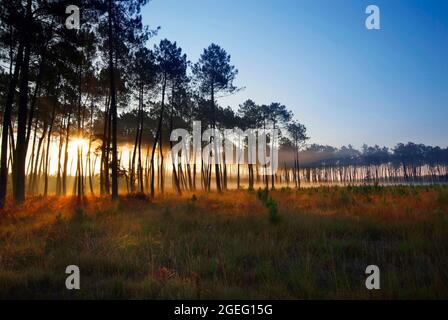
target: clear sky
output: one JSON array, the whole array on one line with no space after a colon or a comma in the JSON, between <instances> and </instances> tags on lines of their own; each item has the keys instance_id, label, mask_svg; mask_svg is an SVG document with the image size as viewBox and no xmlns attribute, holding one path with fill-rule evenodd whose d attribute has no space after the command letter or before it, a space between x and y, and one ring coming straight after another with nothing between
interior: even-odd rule
<instances>
[{"instance_id":1,"label":"clear sky","mask_svg":"<svg viewBox=\"0 0 448 320\"><path fill-rule=\"evenodd\" d=\"M363 143L393 146L399 142L413 142L444 146L448 146L448 0L225 0L152 0L143 9L144 23L152 27L161 26L160 34L151 40L152 44L163 38L178 42L192 62L196 61L204 48L213 42L223 47L231 56L232 63L240 70L236 84L247 89L237 94L220 100L221 105L235 108L249 97L259 103L281 102L293 111L297 119L306 125L312 142L337 146L351 144L359 148ZM365 26L366 8L370 3L380 7L381 30L367 30Z\"/></svg>"}]
</instances>

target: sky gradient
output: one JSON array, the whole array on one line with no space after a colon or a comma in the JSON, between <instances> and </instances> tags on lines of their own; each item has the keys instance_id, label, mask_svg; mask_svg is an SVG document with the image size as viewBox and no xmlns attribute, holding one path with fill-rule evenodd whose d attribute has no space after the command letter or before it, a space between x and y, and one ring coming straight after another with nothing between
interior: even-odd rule
<instances>
[{"instance_id":1,"label":"sky gradient","mask_svg":"<svg viewBox=\"0 0 448 320\"><path fill-rule=\"evenodd\" d=\"M442 0L276 0L225 0L152 0L142 10L144 23L152 27L161 26L158 36L150 40L150 46L164 38L177 42L192 62L196 62L203 49L213 42L223 47L231 56L232 63L240 70L235 84L246 89L236 94L219 100L220 105L235 108L249 97L259 103L281 102L294 112L296 118L306 125L312 142L337 146L351 144L359 148L363 143L393 146L397 143L410 141L447 147L448 140L448 1ZM366 30L365 25L365 9L370 4L376 4L381 9L381 30Z\"/></svg>"}]
</instances>

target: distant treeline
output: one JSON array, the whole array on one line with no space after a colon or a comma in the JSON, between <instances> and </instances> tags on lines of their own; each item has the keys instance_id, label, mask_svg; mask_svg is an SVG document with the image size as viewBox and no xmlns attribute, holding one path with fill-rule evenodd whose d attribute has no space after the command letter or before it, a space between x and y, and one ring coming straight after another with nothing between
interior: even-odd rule
<instances>
[{"instance_id":1,"label":"distant treeline","mask_svg":"<svg viewBox=\"0 0 448 320\"><path fill-rule=\"evenodd\" d=\"M342 183L366 181L374 181L387 183L402 182L446 182L448 178L448 149L410 142L406 144L400 143L391 149L386 147L364 145L360 151L350 145L339 148L315 144L311 144L299 153L301 164L300 177L303 181L311 183L320 182L333 182Z\"/></svg>"}]
</instances>

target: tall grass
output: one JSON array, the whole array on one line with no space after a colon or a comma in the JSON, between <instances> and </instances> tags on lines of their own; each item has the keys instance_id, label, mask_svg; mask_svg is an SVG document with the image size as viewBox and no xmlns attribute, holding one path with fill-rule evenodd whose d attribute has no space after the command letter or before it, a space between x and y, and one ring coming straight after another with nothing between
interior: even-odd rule
<instances>
[{"instance_id":1,"label":"tall grass","mask_svg":"<svg viewBox=\"0 0 448 320\"><path fill-rule=\"evenodd\" d=\"M154 201L124 197L117 204L101 198L87 198L82 207L68 198L40 198L27 201L23 206L2 212L0 223L0 298L49 298L66 299L89 298L209 299L214 298L285 299L306 298L403 299L424 298L431 299L448 298L448 204L446 200L447 187L337 187L300 190L288 189L256 193L244 191L203 194L167 195ZM365 267L371 264L379 265L381 272L381 290L368 291L365 287ZM81 290L65 290L65 267L71 264L79 265L81 272ZM281 218L280 223L270 223L273 215Z\"/></svg>"}]
</instances>

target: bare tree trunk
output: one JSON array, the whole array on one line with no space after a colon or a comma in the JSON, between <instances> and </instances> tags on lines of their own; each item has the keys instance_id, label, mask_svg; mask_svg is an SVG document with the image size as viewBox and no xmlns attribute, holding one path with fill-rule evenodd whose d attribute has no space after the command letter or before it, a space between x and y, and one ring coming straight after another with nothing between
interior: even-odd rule
<instances>
[{"instance_id":1,"label":"bare tree trunk","mask_svg":"<svg viewBox=\"0 0 448 320\"><path fill-rule=\"evenodd\" d=\"M138 180L138 184L139 192L143 194L144 193L143 176L142 155L142 145L143 125L143 100L142 102L142 106L140 118L140 132L138 142L138 161L137 168Z\"/></svg>"},{"instance_id":2,"label":"bare tree trunk","mask_svg":"<svg viewBox=\"0 0 448 320\"><path fill-rule=\"evenodd\" d=\"M23 53L23 42L21 41L19 45L14 71L12 75L10 80L6 102L3 112L2 138L1 147L0 172L0 208L3 208L5 203L7 189L8 171L8 132L11 121L11 115L16 86L18 81L19 74L19 70L22 63ZM10 153L14 152L11 148Z\"/></svg>"},{"instance_id":3,"label":"bare tree trunk","mask_svg":"<svg viewBox=\"0 0 448 320\"><path fill-rule=\"evenodd\" d=\"M71 113L69 113L67 121L66 130L64 157L63 169L62 174L62 194L65 196L67 193L67 176L68 156L68 148L70 132L70 123Z\"/></svg>"},{"instance_id":4,"label":"bare tree trunk","mask_svg":"<svg viewBox=\"0 0 448 320\"><path fill-rule=\"evenodd\" d=\"M78 144L77 147L77 168L75 177L76 181L76 193L78 201L81 201L84 194L84 189L83 176L84 178L82 167L82 160L83 154L82 145ZM78 105L77 124L78 128L77 129L77 138L81 140L82 134L83 125L82 108L82 63L78 68L79 77L78 94Z\"/></svg>"},{"instance_id":5,"label":"bare tree trunk","mask_svg":"<svg viewBox=\"0 0 448 320\"><path fill-rule=\"evenodd\" d=\"M86 165L88 172L89 185L90 193L92 196L94 195L92 173L91 152L92 141L92 137L94 133L93 120L93 114L94 110L92 102L90 113L90 128L89 141L86 159Z\"/></svg>"},{"instance_id":6,"label":"bare tree trunk","mask_svg":"<svg viewBox=\"0 0 448 320\"><path fill-rule=\"evenodd\" d=\"M155 138L152 149L151 162L151 173L150 194L153 199L155 194L154 185L155 172L154 165L154 160L157 143L160 138L160 142L159 149L161 150L162 141L161 137L162 133L162 125L164 109L165 98L166 82L167 84L166 74L164 74L163 79L162 92L161 109L160 113L158 126ZM162 168L161 165L160 168Z\"/></svg>"},{"instance_id":7,"label":"bare tree trunk","mask_svg":"<svg viewBox=\"0 0 448 320\"><path fill-rule=\"evenodd\" d=\"M299 151L297 148L297 178L298 186L299 190L301 186L300 171L300 166L299 155Z\"/></svg>"},{"instance_id":8,"label":"bare tree trunk","mask_svg":"<svg viewBox=\"0 0 448 320\"><path fill-rule=\"evenodd\" d=\"M32 184L32 179L34 175L34 169L33 164L34 166L34 160L36 155L35 151L37 135L38 120L36 116L34 127L33 140L32 148L32 152L31 156L29 160L28 182L28 193L30 193L32 192L31 188Z\"/></svg>"},{"instance_id":9,"label":"bare tree trunk","mask_svg":"<svg viewBox=\"0 0 448 320\"><path fill-rule=\"evenodd\" d=\"M176 170L175 161L178 156L178 154L173 154L175 153L171 152L172 169L172 173L176 190L179 193L177 194L182 194L181 189L177 172ZM174 106L173 102L171 107L170 122L170 128L169 132L172 132L173 128L174 107ZM170 145L171 151L173 147L173 143L170 138Z\"/></svg>"},{"instance_id":10,"label":"bare tree trunk","mask_svg":"<svg viewBox=\"0 0 448 320\"><path fill-rule=\"evenodd\" d=\"M130 174L129 175L129 179L130 191L131 193L135 192L135 166L138 148L140 139L139 138L141 134L140 131L141 125L141 121L140 119L142 111L143 96L142 95L142 87L141 85L139 91L139 95L138 116L137 114L138 122L134 143L133 150L133 152L129 167Z\"/></svg>"},{"instance_id":11,"label":"bare tree trunk","mask_svg":"<svg viewBox=\"0 0 448 320\"><path fill-rule=\"evenodd\" d=\"M108 157L109 141L108 137L110 117L109 116L109 98L110 97L106 98L106 103L104 115L104 120L103 131L101 151L100 166L100 195L109 194L108 181L109 172L108 167Z\"/></svg>"},{"instance_id":12,"label":"bare tree trunk","mask_svg":"<svg viewBox=\"0 0 448 320\"><path fill-rule=\"evenodd\" d=\"M50 149L51 139L53 124L55 119L55 115L57 103L57 97L55 97L55 102L53 106L51 121L49 127L47 138L46 155L45 164L44 169L45 167L44 174L44 196L47 196L48 192L48 185L49 165L49 159Z\"/></svg>"},{"instance_id":13,"label":"bare tree trunk","mask_svg":"<svg viewBox=\"0 0 448 320\"><path fill-rule=\"evenodd\" d=\"M218 154L217 149L218 147L215 140L214 143L215 152L215 156L214 158L216 163L215 164L215 171L216 183L217 191L220 192L222 191L221 181L220 172L220 166L217 161L217 156ZM214 88L214 84L212 82L211 89L211 99L213 110L213 129L215 129L215 133L213 134L216 134L216 116L215 95L214 97L215 92ZM222 147L220 146L219 146L220 149Z\"/></svg>"},{"instance_id":14,"label":"bare tree trunk","mask_svg":"<svg viewBox=\"0 0 448 320\"><path fill-rule=\"evenodd\" d=\"M110 78L111 108L112 142L112 200L118 199L118 170L117 147L117 111L116 96L115 77L115 73L113 57L113 34L112 27L113 15L113 11L112 0L109 0L108 21L109 54L109 70Z\"/></svg>"},{"instance_id":15,"label":"bare tree trunk","mask_svg":"<svg viewBox=\"0 0 448 320\"><path fill-rule=\"evenodd\" d=\"M26 158L27 149L26 142L26 132L28 101L28 90L29 66L31 47L28 32L26 26L31 26L32 20L32 6L31 8L32 1L28 0L27 2L26 25L24 26L23 35L25 39L25 53L21 68L19 104L18 108L17 133L17 142L14 159L13 182L13 194L15 203L22 203L25 199L25 180Z\"/></svg>"},{"instance_id":16,"label":"bare tree trunk","mask_svg":"<svg viewBox=\"0 0 448 320\"><path fill-rule=\"evenodd\" d=\"M62 192L62 184L61 177L62 177L61 173L62 167L61 162L63 146L63 131L64 127L62 121L60 128L59 138L58 155L58 162L56 184L56 196L60 196ZM34 151L34 146L33 149Z\"/></svg>"}]
</instances>

